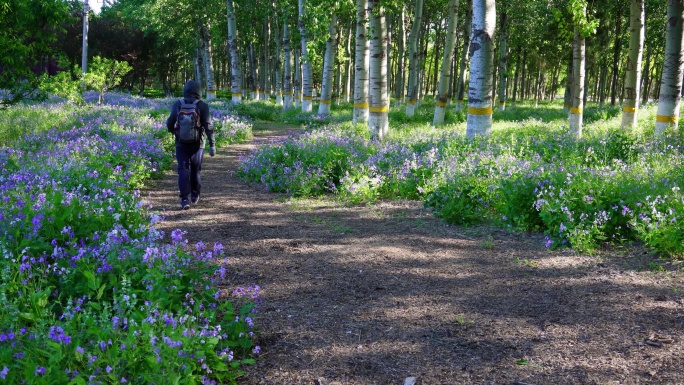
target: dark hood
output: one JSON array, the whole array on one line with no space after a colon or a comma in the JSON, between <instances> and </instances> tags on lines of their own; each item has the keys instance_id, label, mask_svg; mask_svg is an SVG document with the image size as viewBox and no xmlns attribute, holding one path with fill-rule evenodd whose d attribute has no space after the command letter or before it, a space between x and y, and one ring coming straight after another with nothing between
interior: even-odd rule
<instances>
[{"instance_id":1,"label":"dark hood","mask_svg":"<svg viewBox=\"0 0 684 385\"><path fill-rule=\"evenodd\" d=\"M183 97L186 99L200 99L200 95L201 89L200 85L197 81L191 80L186 83L186 84L183 89Z\"/></svg>"}]
</instances>

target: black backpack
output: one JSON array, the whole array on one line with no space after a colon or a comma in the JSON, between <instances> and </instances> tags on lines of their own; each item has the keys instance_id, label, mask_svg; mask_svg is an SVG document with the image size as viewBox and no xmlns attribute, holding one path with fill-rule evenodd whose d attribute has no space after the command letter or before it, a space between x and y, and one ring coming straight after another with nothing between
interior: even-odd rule
<instances>
[{"instance_id":1,"label":"black backpack","mask_svg":"<svg viewBox=\"0 0 684 385\"><path fill-rule=\"evenodd\" d=\"M197 111L197 107L198 99L191 103L186 103L184 99L180 99L180 108L177 116L176 127L178 138L181 143L198 143L201 139L202 131L198 112Z\"/></svg>"}]
</instances>

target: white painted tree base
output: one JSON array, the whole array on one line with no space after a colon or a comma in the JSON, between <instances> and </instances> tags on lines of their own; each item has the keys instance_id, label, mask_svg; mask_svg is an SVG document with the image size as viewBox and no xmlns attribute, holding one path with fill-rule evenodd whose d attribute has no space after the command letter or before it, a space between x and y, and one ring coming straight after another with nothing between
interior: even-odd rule
<instances>
[{"instance_id":1,"label":"white painted tree base","mask_svg":"<svg viewBox=\"0 0 684 385\"><path fill-rule=\"evenodd\" d=\"M435 108L433 119L433 125L436 126L444 124L444 120L446 108L447 107L437 106Z\"/></svg>"},{"instance_id":2,"label":"white painted tree base","mask_svg":"<svg viewBox=\"0 0 684 385\"><path fill-rule=\"evenodd\" d=\"M480 135L489 135L491 130L492 122L492 114L482 115L476 115L468 114L467 118L466 137L469 138L473 138Z\"/></svg>"}]
</instances>

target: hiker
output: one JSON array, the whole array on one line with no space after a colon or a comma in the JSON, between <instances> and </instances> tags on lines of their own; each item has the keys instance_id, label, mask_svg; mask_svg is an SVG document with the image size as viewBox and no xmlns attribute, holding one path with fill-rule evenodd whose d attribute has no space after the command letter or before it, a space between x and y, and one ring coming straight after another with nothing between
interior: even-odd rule
<instances>
[{"instance_id":1,"label":"hiker","mask_svg":"<svg viewBox=\"0 0 684 385\"><path fill-rule=\"evenodd\" d=\"M167 128L175 137L178 179L180 202L180 209L185 210L190 208L190 203L197 204L199 200L201 191L201 166L205 145L205 135L209 142L209 156L215 156L215 141L213 135L213 128L209 106L200 97L200 85L197 81L189 80L183 88L183 99L176 100L171 108L170 114L167 120Z\"/></svg>"}]
</instances>

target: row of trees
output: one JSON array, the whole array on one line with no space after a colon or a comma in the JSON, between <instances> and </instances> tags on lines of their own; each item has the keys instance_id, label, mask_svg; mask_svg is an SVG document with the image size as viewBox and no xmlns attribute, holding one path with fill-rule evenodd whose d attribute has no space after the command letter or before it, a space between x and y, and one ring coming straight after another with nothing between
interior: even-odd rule
<instances>
[{"instance_id":1,"label":"row of trees","mask_svg":"<svg viewBox=\"0 0 684 385\"><path fill-rule=\"evenodd\" d=\"M682 1L628 0L597 0L589 4L584 0L415 0L410 3L393 0L362 0L334 2L330 0L227 0L223 1L119 0L104 7L102 14L91 19L91 53L128 61L133 69L125 83L141 92L150 83L170 94L192 76L204 84L208 100L219 90L228 90L237 104L245 97L261 99L274 95L285 108L297 107L308 113L313 110L314 88L320 91L318 113L329 113L332 102L354 100L354 121L367 122L373 134L382 137L387 131L390 94L397 103L405 103L407 115L412 116L423 95L432 94L436 99L434 124L442 124L448 104L462 110L464 95L468 94L468 136L489 132L494 102L500 110L517 101L551 99L564 87L571 129L577 136L581 136L582 110L588 101L623 105L623 126L633 126L639 105L653 98L659 99L658 132L677 124L682 78ZM40 48L42 62L53 54L72 66L80 60L79 1L52 1L50 7L69 10L62 20L45 19L60 37L56 52ZM18 0L0 0L14 5L23 3ZM10 64L1 62L3 76Z\"/></svg>"}]
</instances>

